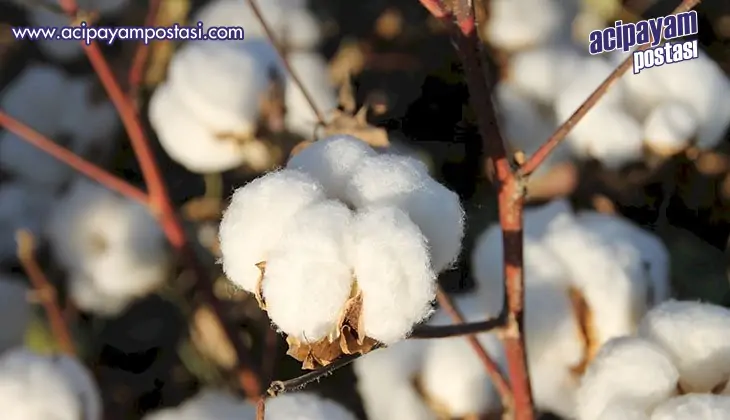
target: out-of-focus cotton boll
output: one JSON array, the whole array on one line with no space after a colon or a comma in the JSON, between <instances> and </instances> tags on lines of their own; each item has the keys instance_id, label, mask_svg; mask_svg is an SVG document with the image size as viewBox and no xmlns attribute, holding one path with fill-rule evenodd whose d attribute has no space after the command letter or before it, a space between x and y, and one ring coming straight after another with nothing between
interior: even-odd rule
<instances>
[{"instance_id":1,"label":"out-of-focus cotton boll","mask_svg":"<svg viewBox=\"0 0 730 420\"><path fill-rule=\"evenodd\" d=\"M5 353L0 357L0 407L2 407L3 418L9 420L45 420L49 419L68 420L100 420L102 415L100 395L90 373L77 360L64 355L46 356L35 354L23 348L19 348Z\"/></svg>"},{"instance_id":2,"label":"out-of-focus cotton boll","mask_svg":"<svg viewBox=\"0 0 730 420\"><path fill-rule=\"evenodd\" d=\"M6 232L0 240L0 261L7 261L14 258L17 253L17 244L15 238L15 232L20 229L25 229L37 237L42 233L42 226L45 218L53 203L54 198L45 190L32 187L19 182L2 182L0 186L0 231Z\"/></svg>"},{"instance_id":3,"label":"out-of-focus cotton boll","mask_svg":"<svg viewBox=\"0 0 730 420\"><path fill-rule=\"evenodd\" d=\"M329 77L328 63L318 54L306 52L293 52L288 58L291 67L306 88L317 108L326 115L335 109L338 103L336 91ZM318 120L304 94L291 76L287 76L285 87L286 123L289 130L306 138L310 138L314 135Z\"/></svg>"},{"instance_id":4,"label":"out-of-focus cotton boll","mask_svg":"<svg viewBox=\"0 0 730 420\"><path fill-rule=\"evenodd\" d=\"M0 135L0 167L7 173L13 175L16 179L51 192L61 188L73 175L73 169L60 161L11 132L7 131ZM27 124L32 128L33 124Z\"/></svg>"},{"instance_id":5,"label":"out-of-focus cotton boll","mask_svg":"<svg viewBox=\"0 0 730 420\"><path fill-rule=\"evenodd\" d=\"M113 135L119 127L119 120L117 112L113 104L105 99L101 100L93 98L93 90L96 82L95 78L83 78L79 77L68 81L66 96L60 101L64 104L60 120L60 132L70 137L75 151L84 156L90 156L95 161L104 160L110 156L114 144Z\"/></svg>"},{"instance_id":6,"label":"out-of-focus cotton boll","mask_svg":"<svg viewBox=\"0 0 730 420\"><path fill-rule=\"evenodd\" d=\"M215 390L204 390L182 404L176 407L163 409L144 416L144 420L211 420L232 419L251 420L255 418L256 410L252 405L243 400L226 393Z\"/></svg>"},{"instance_id":7,"label":"out-of-focus cotton boll","mask_svg":"<svg viewBox=\"0 0 730 420\"><path fill-rule=\"evenodd\" d=\"M606 416L600 416L603 411L612 406L629 404L648 415L654 407L675 393L679 374L668 355L658 346L642 338L622 337L611 340L602 347L588 368L582 379L577 401L577 419L585 420L611 419Z\"/></svg>"},{"instance_id":8,"label":"out-of-focus cotton boll","mask_svg":"<svg viewBox=\"0 0 730 420\"><path fill-rule=\"evenodd\" d=\"M681 101L693 108L698 119L700 126L697 137L697 146L702 149L710 149L715 147L723 140L723 135L730 124L730 80L714 60L700 51L699 58L680 62L667 66L659 67L664 70L659 72L654 76L660 79L666 98ZM677 80L687 80L682 83L677 83Z\"/></svg>"},{"instance_id":9,"label":"out-of-focus cotton boll","mask_svg":"<svg viewBox=\"0 0 730 420\"><path fill-rule=\"evenodd\" d=\"M129 0L77 0L77 4L80 10L99 13L99 14L107 16L112 15L121 10L129 3ZM20 6L24 6L32 8L47 9L59 6L59 0L10 0ZM60 10L58 13L61 14Z\"/></svg>"},{"instance_id":10,"label":"out-of-focus cotton boll","mask_svg":"<svg viewBox=\"0 0 730 420\"><path fill-rule=\"evenodd\" d=\"M553 1L523 0L496 0L490 4L490 20L484 27L484 34L491 44L498 48L509 51L521 50L564 38L565 27L570 18L566 13L569 9L559 2Z\"/></svg>"},{"instance_id":11,"label":"out-of-focus cotton boll","mask_svg":"<svg viewBox=\"0 0 730 420\"><path fill-rule=\"evenodd\" d=\"M214 132L197 119L196 114L184 104L175 90L168 83L164 83L155 90L149 105L149 119L165 152L174 160L192 172L201 173L210 173L226 171L239 166L245 161L245 157L241 152L241 146L229 139L218 138Z\"/></svg>"},{"instance_id":12,"label":"out-of-focus cotton boll","mask_svg":"<svg viewBox=\"0 0 730 420\"><path fill-rule=\"evenodd\" d=\"M499 412L500 402L489 377L483 368L482 363L468 342L463 336L429 341L424 358L424 366L419 377L420 384L426 396L445 410L453 418L460 418L472 415L483 415ZM480 295L468 295L454 301L467 322L476 322L486 319L489 315L483 309ZM476 337L484 348L499 364L503 364L503 353L501 343L494 334L482 333ZM438 312L436 316L430 320L429 324L449 324L448 319L443 312Z\"/></svg>"},{"instance_id":13,"label":"out-of-focus cotton boll","mask_svg":"<svg viewBox=\"0 0 730 420\"><path fill-rule=\"evenodd\" d=\"M236 190L227 209L224 214L220 223L219 238L222 257L223 270L231 281L246 291L255 293L261 273L256 264L266 261L269 254L286 231L285 227L295 214L309 205L325 199L325 193L321 185L305 173L289 169L269 173Z\"/></svg>"},{"instance_id":14,"label":"out-of-focus cotton boll","mask_svg":"<svg viewBox=\"0 0 730 420\"><path fill-rule=\"evenodd\" d=\"M37 40L37 44L44 55L54 60L62 62L69 62L81 58L84 54L83 45L79 42L63 40L47 39L46 38ZM30 8L28 12L28 20L31 25L35 27L65 27L71 25L71 18L60 12L42 6Z\"/></svg>"},{"instance_id":15,"label":"out-of-focus cotton boll","mask_svg":"<svg viewBox=\"0 0 730 420\"><path fill-rule=\"evenodd\" d=\"M305 7L288 9L285 16L286 28L284 34L284 40L290 51L299 51L312 50L316 48L322 38L322 32L319 23L313 13Z\"/></svg>"},{"instance_id":16,"label":"out-of-focus cotton boll","mask_svg":"<svg viewBox=\"0 0 730 420\"><path fill-rule=\"evenodd\" d=\"M78 179L66 194L53 209L47 229L48 238L55 258L69 273L70 282L80 281L91 284L103 294L127 302L151 293L166 280L171 262L171 254L163 234L155 220L141 205L121 197L86 179Z\"/></svg>"},{"instance_id":17,"label":"out-of-focus cotton boll","mask_svg":"<svg viewBox=\"0 0 730 420\"><path fill-rule=\"evenodd\" d=\"M582 63L582 58L574 49L557 46L542 46L542 47L519 52L512 57L510 63L510 69L507 81L522 93L546 105L554 102L560 91L572 81Z\"/></svg>"},{"instance_id":18,"label":"out-of-focus cotton boll","mask_svg":"<svg viewBox=\"0 0 730 420\"><path fill-rule=\"evenodd\" d=\"M365 335L389 345L403 338L411 331L413 325L425 319L431 312L431 301L435 298L436 276L431 268L426 240L417 226L411 221L406 213L396 207L384 206L375 206L361 211L354 219L352 227L352 242L350 250L354 274L363 296L362 317L361 321Z\"/></svg>"},{"instance_id":19,"label":"out-of-focus cotton boll","mask_svg":"<svg viewBox=\"0 0 730 420\"><path fill-rule=\"evenodd\" d=\"M686 392L710 392L719 385L724 385L730 377L730 367L727 362L730 358L730 342L722 337L730 335L730 310L715 305L693 302L668 301L650 311L642 321L639 330L639 335L662 346L671 357L681 376L680 381L681 389Z\"/></svg>"},{"instance_id":20,"label":"out-of-focus cotton boll","mask_svg":"<svg viewBox=\"0 0 730 420\"><path fill-rule=\"evenodd\" d=\"M650 283L651 304L658 304L669 298L671 293L670 274L670 259L669 252L662 240L654 234L641 228L624 218L592 211L584 211L577 214L577 220L582 226L600 236L605 243L615 248L618 253L624 252L638 255L648 267L648 274Z\"/></svg>"},{"instance_id":21,"label":"out-of-focus cotton boll","mask_svg":"<svg viewBox=\"0 0 730 420\"><path fill-rule=\"evenodd\" d=\"M670 156L678 153L689 147L696 137L698 130L698 120L693 109L680 102L667 102L660 105L653 110L644 122L644 144L655 153L662 156Z\"/></svg>"},{"instance_id":22,"label":"out-of-focus cotton boll","mask_svg":"<svg viewBox=\"0 0 730 420\"><path fill-rule=\"evenodd\" d=\"M329 197L346 201L345 189L350 176L363 159L376 154L374 150L363 141L352 136L346 135L335 135L315 142L292 157L287 164L287 168L295 169L308 173L318 181L325 189Z\"/></svg>"},{"instance_id":23,"label":"out-of-focus cotton boll","mask_svg":"<svg viewBox=\"0 0 730 420\"><path fill-rule=\"evenodd\" d=\"M413 381L422 364L424 351L428 344L425 340L404 340L387 347L367 354L355 361L353 368L358 378L357 383L357 389L363 401L365 412L370 420L436 420L436 417L426 405L414 387Z\"/></svg>"},{"instance_id":24,"label":"out-of-focus cotton boll","mask_svg":"<svg viewBox=\"0 0 730 420\"><path fill-rule=\"evenodd\" d=\"M336 331L342 310L351 293L353 280L345 246L348 240L348 230L352 216L351 210L338 201L331 200L314 204L294 214L284 228L284 233L268 254L262 288L268 314L273 322L284 332L300 341L316 342Z\"/></svg>"},{"instance_id":25,"label":"out-of-focus cotton boll","mask_svg":"<svg viewBox=\"0 0 730 420\"><path fill-rule=\"evenodd\" d=\"M269 63L258 56L256 48L250 47L246 44L198 41L186 44L174 55L170 64L168 84L188 108L192 110L196 118L216 133L232 133L246 135L253 133L259 113L259 101L268 84L269 74L268 69Z\"/></svg>"},{"instance_id":26,"label":"out-of-focus cotton boll","mask_svg":"<svg viewBox=\"0 0 730 420\"><path fill-rule=\"evenodd\" d=\"M315 394L307 392L296 392L294 393L287 393L267 400L266 405L266 418L272 420L356 420L355 416L340 405L334 401L320 397Z\"/></svg>"},{"instance_id":27,"label":"out-of-focus cotton boll","mask_svg":"<svg viewBox=\"0 0 730 420\"><path fill-rule=\"evenodd\" d=\"M654 108L666 100L666 93L662 85L661 78L657 75L666 71L672 66L653 67L651 71L643 71L638 74L633 74L633 72L626 72L619 80L619 84L625 92L624 104L629 111L639 120L644 120ZM622 63L625 59L629 58L631 53L626 53L618 49L617 51L606 54L613 65L617 66Z\"/></svg>"},{"instance_id":28,"label":"out-of-focus cotton boll","mask_svg":"<svg viewBox=\"0 0 730 420\"><path fill-rule=\"evenodd\" d=\"M650 420L722 420L730 418L730 397L707 394L690 394L673 398L659 405L652 413Z\"/></svg>"},{"instance_id":29,"label":"out-of-focus cotton boll","mask_svg":"<svg viewBox=\"0 0 730 420\"><path fill-rule=\"evenodd\" d=\"M69 278L68 290L75 304L78 308L82 308L86 311L102 316L111 317L122 313L130 304L132 299L126 298L121 298L117 295L105 291L95 284L93 279L82 272L72 272Z\"/></svg>"},{"instance_id":30,"label":"out-of-focus cotton boll","mask_svg":"<svg viewBox=\"0 0 730 420\"><path fill-rule=\"evenodd\" d=\"M27 327L31 316L31 307L27 300L28 288L22 279L16 276L0 274L0 354L10 348L22 345Z\"/></svg>"},{"instance_id":31,"label":"out-of-focus cotton boll","mask_svg":"<svg viewBox=\"0 0 730 420\"><path fill-rule=\"evenodd\" d=\"M436 274L448 268L459 257L464 226L464 211L457 195L431 178L422 163L412 158L399 156L381 155L363 159L352 175L346 190L348 201L358 208L362 208L377 205L392 205L403 209L421 230L427 239L431 257L431 265Z\"/></svg>"}]
</instances>

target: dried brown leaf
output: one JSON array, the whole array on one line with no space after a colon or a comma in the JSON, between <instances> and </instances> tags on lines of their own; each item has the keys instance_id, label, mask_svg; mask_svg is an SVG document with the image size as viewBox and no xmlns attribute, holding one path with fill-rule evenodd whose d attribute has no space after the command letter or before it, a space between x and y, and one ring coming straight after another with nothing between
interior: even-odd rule
<instances>
[{"instance_id":1,"label":"dried brown leaf","mask_svg":"<svg viewBox=\"0 0 730 420\"><path fill-rule=\"evenodd\" d=\"M331 61L329 67L330 77L335 85L342 85L350 82L350 76L360 74L365 66L365 60L366 54L360 42L356 41L343 41L335 55Z\"/></svg>"},{"instance_id":2,"label":"dried brown leaf","mask_svg":"<svg viewBox=\"0 0 730 420\"><path fill-rule=\"evenodd\" d=\"M568 293L573 313L578 323L579 327L578 335L580 339L584 344L584 352L583 359L576 365L570 368L574 376L581 376L600 348L600 344L597 333L592 311L582 292L576 288L570 287Z\"/></svg>"},{"instance_id":3,"label":"dried brown leaf","mask_svg":"<svg viewBox=\"0 0 730 420\"><path fill-rule=\"evenodd\" d=\"M263 261L256 264L260 271L260 275L257 282L256 289L254 295L257 302L260 308L265 311L266 307L265 301L263 295L263 280L265 272L266 263L267 262Z\"/></svg>"},{"instance_id":4,"label":"dried brown leaf","mask_svg":"<svg viewBox=\"0 0 730 420\"><path fill-rule=\"evenodd\" d=\"M194 311L190 333L192 342L201 354L208 358L219 366L228 369L235 367L237 363L237 355L217 317L209 307L203 306Z\"/></svg>"},{"instance_id":5,"label":"dried brown leaf","mask_svg":"<svg viewBox=\"0 0 730 420\"><path fill-rule=\"evenodd\" d=\"M325 126L323 131L326 136L341 134L351 135L360 139L373 147L388 147L390 144L387 132L385 129L368 124L365 119L367 108L363 107L357 114L353 115L339 110L334 112L330 123Z\"/></svg>"}]
</instances>

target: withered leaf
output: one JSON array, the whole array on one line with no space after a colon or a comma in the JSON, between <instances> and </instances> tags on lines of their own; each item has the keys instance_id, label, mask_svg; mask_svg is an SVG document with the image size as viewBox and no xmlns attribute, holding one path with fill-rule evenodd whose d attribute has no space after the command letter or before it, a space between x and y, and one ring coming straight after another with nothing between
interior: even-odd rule
<instances>
[{"instance_id":1,"label":"withered leaf","mask_svg":"<svg viewBox=\"0 0 730 420\"><path fill-rule=\"evenodd\" d=\"M265 301L263 297L263 280L265 272L266 263L267 262L263 261L256 264L257 268L261 271L257 282L255 291L254 296L260 308L265 311L266 309Z\"/></svg>"},{"instance_id":2,"label":"withered leaf","mask_svg":"<svg viewBox=\"0 0 730 420\"><path fill-rule=\"evenodd\" d=\"M323 131L326 136L330 136L338 134L344 134L356 137L374 147L388 147L390 144L387 132L385 129L368 124L366 120L367 108L365 105L354 115L338 110L334 110L332 120L325 126Z\"/></svg>"},{"instance_id":3,"label":"withered leaf","mask_svg":"<svg viewBox=\"0 0 730 420\"><path fill-rule=\"evenodd\" d=\"M581 376L600 348L600 344L597 333L592 311L582 292L576 288L570 287L568 293L573 313L579 325L579 337L584 344L584 352L583 359L577 364L570 369L574 376Z\"/></svg>"}]
</instances>

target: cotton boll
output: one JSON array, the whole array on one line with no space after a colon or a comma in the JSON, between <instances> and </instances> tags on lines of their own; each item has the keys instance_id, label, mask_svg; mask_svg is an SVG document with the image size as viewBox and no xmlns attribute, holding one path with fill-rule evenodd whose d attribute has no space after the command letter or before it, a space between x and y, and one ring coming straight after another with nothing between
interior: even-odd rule
<instances>
[{"instance_id":1,"label":"cotton boll","mask_svg":"<svg viewBox=\"0 0 730 420\"><path fill-rule=\"evenodd\" d=\"M669 252L666 246L658 236L635 225L627 219L608 214L604 214L592 211L584 211L577 214L578 223L599 235L607 244L611 244L618 250L623 247L627 252L638 254L643 262L648 265L648 273L651 286L652 304L657 304L669 298L671 293L670 274L670 259Z\"/></svg>"},{"instance_id":2,"label":"cotton boll","mask_svg":"<svg viewBox=\"0 0 730 420\"><path fill-rule=\"evenodd\" d=\"M407 212L410 218L421 230L428 241L432 267L437 274L448 268L457 259L460 252L464 226L464 211L457 195L431 178L422 163L412 158L397 156L381 155L376 157L365 158L353 173L346 189L347 201L358 208L376 205L392 205L400 208Z\"/></svg>"},{"instance_id":3,"label":"cotton boll","mask_svg":"<svg viewBox=\"0 0 730 420\"><path fill-rule=\"evenodd\" d=\"M612 405L605 408L597 418L597 420L648 420L647 412L630 404L622 404L620 405Z\"/></svg>"},{"instance_id":4,"label":"cotton boll","mask_svg":"<svg viewBox=\"0 0 730 420\"><path fill-rule=\"evenodd\" d=\"M85 311L105 317L112 317L120 314L126 310L135 298L117 295L106 292L96 285L93 280L83 272L72 272L68 281L68 291L74 302L77 307Z\"/></svg>"},{"instance_id":5,"label":"cotton boll","mask_svg":"<svg viewBox=\"0 0 730 420\"><path fill-rule=\"evenodd\" d=\"M18 179L33 186L49 191L57 190L70 180L73 174L73 169L52 156L9 131L6 131L0 135L0 166L5 172L13 175Z\"/></svg>"},{"instance_id":6,"label":"cotton boll","mask_svg":"<svg viewBox=\"0 0 730 420\"><path fill-rule=\"evenodd\" d=\"M27 297L29 290L20 277L9 275L0 275L0 320L0 353L1 353L13 347L22 345L31 315L32 308L28 302Z\"/></svg>"},{"instance_id":7,"label":"cotton boll","mask_svg":"<svg viewBox=\"0 0 730 420\"><path fill-rule=\"evenodd\" d=\"M639 335L662 346L672 358L681 375L680 385L685 392L709 392L719 385L724 385L730 376L730 366L726 363L730 356L730 343L725 338L730 331L730 311L724 308L709 304L693 302L668 301L658 306L646 314L639 327Z\"/></svg>"},{"instance_id":8,"label":"cotton boll","mask_svg":"<svg viewBox=\"0 0 730 420\"><path fill-rule=\"evenodd\" d=\"M287 164L287 168L300 170L309 174L323 185L329 197L341 200L346 200L345 189L351 174L364 158L376 155L375 151L363 141L355 137L347 135L335 135L315 142L292 157Z\"/></svg>"},{"instance_id":9,"label":"cotton boll","mask_svg":"<svg viewBox=\"0 0 730 420\"><path fill-rule=\"evenodd\" d=\"M294 52L289 55L288 59L292 69L297 75L307 90L318 109L326 115L335 109L338 103L336 92L332 82L329 78L329 72L327 62L318 54L306 52ZM305 97L303 92L290 75L286 80L285 91L286 119L287 129L306 138L311 138L318 123L317 117Z\"/></svg>"},{"instance_id":10,"label":"cotton boll","mask_svg":"<svg viewBox=\"0 0 730 420\"><path fill-rule=\"evenodd\" d=\"M387 347L367 354L355 361L353 368L358 378L356 385L364 406L368 419L373 420L436 420L435 416L425 404L414 388L412 381L421 365L423 360L424 351L427 346L427 340L404 340Z\"/></svg>"},{"instance_id":11,"label":"cotton boll","mask_svg":"<svg viewBox=\"0 0 730 420\"><path fill-rule=\"evenodd\" d=\"M337 403L331 400L322 398L313 393L303 392L287 393L267 400L266 407L266 417L271 420L356 420L355 416Z\"/></svg>"},{"instance_id":12,"label":"cotton boll","mask_svg":"<svg viewBox=\"0 0 730 420\"><path fill-rule=\"evenodd\" d=\"M673 398L659 405L654 411L651 416L651 420L694 420L698 419L707 420L723 420L730 417L730 397L704 394L690 394Z\"/></svg>"},{"instance_id":13,"label":"cotton boll","mask_svg":"<svg viewBox=\"0 0 730 420\"><path fill-rule=\"evenodd\" d=\"M672 66L660 66L652 69L652 71L643 71L638 74L633 74L633 72L626 72L619 80L619 84L625 92L624 104L629 111L639 120L644 120L652 110L666 100L666 91L662 85L661 79L657 75L666 71L666 69ZM626 59L628 58L631 53L626 53L620 50L607 54L613 65L617 66Z\"/></svg>"},{"instance_id":14,"label":"cotton boll","mask_svg":"<svg viewBox=\"0 0 730 420\"><path fill-rule=\"evenodd\" d=\"M256 414L256 409L246 401L220 391L209 389L199 393L179 406L165 409L154 412L145 416L143 420L209 420L232 419L253 419ZM266 415L268 416L268 406Z\"/></svg>"},{"instance_id":15,"label":"cotton boll","mask_svg":"<svg viewBox=\"0 0 730 420\"><path fill-rule=\"evenodd\" d=\"M601 418L600 414L610 406L630 404L648 414L654 407L674 394L679 375L670 358L659 346L640 338L621 337L611 340L603 346L589 366L582 379L578 394L576 411L578 420L592 420Z\"/></svg>"},{"instance_id":16,"label":"cotton boll","mask_svg":"<svg viewBox=\"0 0 730 420\"><path fill-rule=\"evenodd\" d=\"M516 53L511 59L507 83L512 85L522 93L544 104L552 104L561 90L567 86L574 78L582 64L582 57L573 49L560 46L553 46L549 45Z\"/></svg>"},{"instance_id":17,"label":"cotton boll","mask_svg":"<svg viewBox=\"0 0 730 420\"><path fill-rule=\"evenodd\" d=\"M256 17L247 0L215 0L202 7L193 20L193 22L202 21L207 27L218 26L242 26L245 30L245 37L247 40L251 39L266 38L265 32L259 21ZM283 7L289 3L285 0L271 0L258 3L260 9L263 16L276 34L281 33L286 19L285 15L287 8Z\"/></svg>"},{"instance_id":18,"label":"cotton boll","mask_svg":"<svg viewBox=\"0 0 730 420\"><path fill-rule=\"evenodd\" d=\"M286 231L285 225L300 211L309 205L325 199L325 193L321 185L304 173L289 169L269 173L236 190L227 209L224 213L220 224L219 237L223 269L229 279L238 286L252 293L256 291L261 272L256 264L266 261L269 253Z\"/></svg>"},{"instance_id":19,"label":"cotton boll","mask_svg":"<svg viewBox=\"0 0 730 420\"><path fill-rule=\"evenodd\" d=\"M304 7L298 8L295 7L288 10L285 16L286 22L286 27L285 38L287 47L291 50L297 50L301 51L312 50L316 48L322 38L322 34L319 23L313 13Z\"/></svg>"},{"instance_id":20,"label":"cotton boll","mask_svg":"<svg viewBox=\"0 0 730 420\"><path fill-rule=\"evenodd\" d=\"M353 281L345 247L348 239L348 230L352 216L351 211L342 203L335 201L324 201L303 209L293 215L284 228L284 233L268 254L263 282L263 294L268 315L275 324L288 335L305 342L316 342L337 330L340 315L351 293Z\"/></svg>"},{"instance_id":21,"label":"cotton boll","mask_svg":"<svg viewBox=\"0 0 730 420\"><path fill-rule=\"evenodd\" d=\"M515 51L546 43L561 38L565 22L570 18L564 14L569 10L564 5L554 1L542 2L535 0L521 0L517 1L503 0L493 1L490 7L490 19L484 30L484 34L491 44L498 48L510 51Z\"/></svg>"},{"instance_id":22,"label":"cotton boll","mask_svg":"<svg viewBox=\"0 0 730 420\"><path fill-rule=\"evenodd\" d=\"M43 54L51 59L66 63L83 57L84 53L83 46L81 41L76 42L67 40L44 39L36 40L39 48ZM65 27L71 25L71 19L63 13L44 7L32 7L28 12L28 19L30 24L34 27Z\"/></svg>"},{"instance_id":23,"label":"cotton boll","mask_svg":"<svg viewBox=\"0 0 730 420\"><path fill-rule=\"evenodd\" d=\"M14 258L17 253L17 244L15 238L15 232L20 229L25 229L37 237L42 233L42 225L48 211L53 203L53 196L45 190L26 185L21 182L0 182L0 231L7 233L0 240L0 261L7 261Z\"/></svg>"},{"instance_id":24,"label":"cotton boll","mask_svg":"<svg viewBox=\"0 0 730 420\"><path fill-rule=\"evenodd\" d=\"M355 278L363 295L362 317L361 321L366 335L385 344L391 344L404 338L411 330L414 325L427 317L431 312L431 301L435 298L436 276L430 266L427 243L417 226L410 220L407 214L397 208L388 206L379 206L362 210L355 218L352 227L351 259Z\"/></svg>"},{"instance_id":25,"label":"cotton boll","mask_svg":"<svg viewBox=\"0 0 730 420\"><path fill-rule=\"evenodd\" d=\"M649 115L644 123L644 142L650 149L659 155L664 156L670 156L678 153L689 147L696 135L698 130L698 121L693 109L679 102L667 102L654 109Z\"/></svg>"},{"instance_id":26,"label":"cotton boll","mask_svg":"<svg viewBox=\"0 0 730 420\"><path fill-rule=\"evenodd\" d=\"M194 113L196 118L216 133L227 132L245 135L253 133L259 113L259 105L261 97L268 85L269 75L269 63L265 60L260 59L256 49L248 44L198 41L186 44L173 56L169 71L169 82L171 87L186 106Z\"/></svg>"},{"instance_id":27,"label":"cotton boll","mask_svg":"<svg viewBox=\"0 0 730 420\"><path fill-rule=\"evenodd\" d=\"M119 127L119 120L116 109L112 103L105 99L97 103L92 96L96 78L79 78L71 79L67 86L67 92L63 102L68 105L63 108L60 120L60 131L69 136L73 144L72 148L81 155L92 157L94 161L105 160L111 154L113 145L112 136Z\"/></svg>"},{"instance_id":28,"label":"cotton boll","mask_svg":"<svg viewBox=\"0 0 730 420\"><path fill-rule=\"evenodd\" d=\"M246 159L241 147L231 140L218 138L212 130L196 119L196 115L193 110L182 104L182 100L171 86L167 83L162 83L155 91L150 101L149 108L149 119L165 152L174 160L192 172L199 173L210 173L226 171L242 165Z\"/></svg>"},{"instance_id":29,"label":"cotton boll","mask_svg":"<svg viewBox=\"0 0 730 420\"><path fill-rule=\"evenodd\" d=\"M89 372L76 360L64 355L48 356L38 355L21 348L4 353L0 359L0 405L3 409L3 418L10 420L46 420L51 418L61 420L100 420L102 415L99 392Z\"/></svg>"}]
</instances>

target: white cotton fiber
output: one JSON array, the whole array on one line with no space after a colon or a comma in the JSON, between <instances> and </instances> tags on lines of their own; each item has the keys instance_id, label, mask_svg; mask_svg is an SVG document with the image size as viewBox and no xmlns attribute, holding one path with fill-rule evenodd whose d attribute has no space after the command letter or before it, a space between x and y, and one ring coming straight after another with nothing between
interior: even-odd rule
<instances>
[{"instance_id":1,"label":"white cotton fiber","mask_svg":"<svg viewBox=\"0 0 730 420\"><path fill-rule=\"evenodd\" d=\"M644 141L647 146L656 153L663 155L672 155L680 152L689 147L696 135L699 127L699 122L693 109L681 102L666 102L658 106L652 111L644 122Z\"/></svg>"},{"instance_id":2,"label":"white cotton fiber","mask_svg":"<svg viewBox=\"0 0 730 420\"><path fill-rule=\"evenodd\" d=\"M639 335L662 346L672 358L681 375L680 384L685 392L709 392L726 381L730 375L730 341L726 339L730 333L730 310L719 306L696 302L668 301L656 307L646 314L639 327Z\"/></svg>"},{"instance_id":3,"label":"white cotton fiber","mask_svg":"<svg viewBox=\"0 0 730 420\"><path fill-rule=\"evenodd\" d=\"M189 399L179 406L159 410L145 416L143 420L218 420L229 419L252 420L255 418L256 410L251 404L244 400L237 398L230 394L211 389L199 392L195 397Z\"/></svg>"},{"instance_id":4,"label":"white cotton fiber","mask_svg":"<svg viewBox=\"0 0 730 420\"><path fill-rule=\"evenodd\" d=\"M582 420L597 420L602 412L609 406L629 404L648 413L658 404L674 394L679 377L679 373L666 353L657 345L641 338L622 337L611 340L603 346L589 366L582 379L577 401L577 419Z\"/></svg>"},{"instance_id":5,"label":"white cotton fiber","mask_svg":"<svg viewBox=\"0 0 730 420\"><path fill-rule=\"evenodd\" d=\"M650 420L723 420L730 418L730 397L707 394L689 394L673 398L659 405L652 413Z\"/></svg>"},{"instance_id":6,"label":"white cotton fiber","mask_svg":"<svg viewBox=\"0 0 730 420\"><path fill-rule=\"evenodd\" d=\"M405 211L413 222L420 228L427 240L431 258L431 266L437 274L451 266L459 256L464 226L464 213L458 195L448 189L431 178L422 163L412 158L402 156L380 155L363 159L353 174L346 189L347 200L359 209L376 205L387 205L399 207Z\"/></svg>"},{"instance_id":7,"label":"white cotton fiber","mask_svg":"<svg viewBox=\"0 0 730 420\"><path fill-rule=\"evenodd\" d=\"M266 400L266 418L269 420L356 420L355 416L339 404L332 400L322 398L315 394L307 392L296 392L283 394Z\"/></svg>"},{"instance_id":8,"label":"white cotton fiber","mask_svg":"<svg viewBox=\"0 0 730 420\"><path fill-rule=\"evenodd\" d=\"M418 228L404 212L395 207L384 206L369 208L361 211L353 221L352 234L351 256L355 277L363 294L362 323L366 335L386 344L390 344L404 338L411 330L414 325L427 317L431 312L431 301L435 298L436 277L430 265L426 241Z\"/></svg>"},{"instance_id":9,"label":"white cotton fiber","mask_svg":"<svg viewBox=\"0 0 730 420\"><path fill-rule=\"evenodd\" d=\"M19 348L5 353L0 358L0 407L2 407L3 418L9 420L101 420L102 415L100 395L91 375L81 363L65 355L45 356L35 354L23 348Z\"/></svg>"},{"instance_id":10,"label":"white cotton fiber","mask_svg":"<svg viewBox=\"0 0 730 420\"><path fill-rule=\"evenodd\" d=\"M319 110L326 116L337 107L338 103L336 90L329 77L329 70L328 65L324 58L316 53L304 52L293 52L288 57L289 65L299 78ZM285 88L286 124L289 130L310 140L315 133L315 129L318 123L317 117L306 99L304 94L291 76L287 75Z\"/></svg>"},{"instance_id":11,"label":"white cotton fiber","mask_svg":"<svg viewBox=\"0 0 730 420\"><path fill-rule=\"evenodd\" d=\"M578 52L570 48L551 45L519 52L511 58L508 78L507 82L525 94L543 104L551 104L557 97L561 89L568 85L580 67L582 59Z\"/></svg>"},{"instance_id":12,"label":"white cotton fiber","mask_svg":"<svg viewBox=\"0 0 730 420\"><path fill-rule=\"evenodd\" d=\"M222 257L223 270L231 281L246 291L255 292L261 272L256 264L266 261L269 253L286 231L285 226L297 212L309 205L325 199L325 193L321 185L309 176L296 170L286 169L269 173L236 190L221 220L219 232L219 238Z\"/></svg>"},{"instance_id":13,"label":"white cotton fiber","mask_svg":"<svg viewBox=\"0 0 730 420\"><path fill-rule=\"evenodd\" d=\"M348 263L346 246L352 214L350 210L342 203L333 200L313 204L297 212L284 226L283 234L267 256L265 274L263 278L263 295L269 317L283 332L303 342L314 342L326 337L338 328L338 320L352 289L352 271Z\"/></svg>"},{"instance_id":14,"label":"white cotton fiber","mask_svg":"<svg viewBox=\"0 0 730 420\"><path fill-rule=\"evenodd\" d=\"M330 198L346 201L345 189L351 174L364 158L376 155L375 151L363 141L355 137L347 135L336 135L316 141L292 157L287 164L287 168L295 169L309 174L322 184Z\"/></svg>"}]
</instances>

